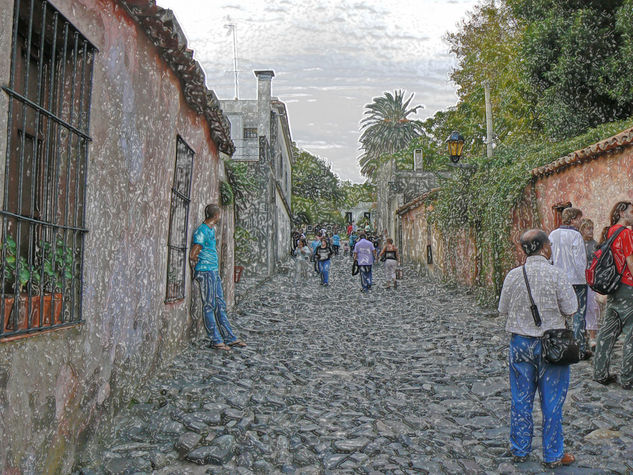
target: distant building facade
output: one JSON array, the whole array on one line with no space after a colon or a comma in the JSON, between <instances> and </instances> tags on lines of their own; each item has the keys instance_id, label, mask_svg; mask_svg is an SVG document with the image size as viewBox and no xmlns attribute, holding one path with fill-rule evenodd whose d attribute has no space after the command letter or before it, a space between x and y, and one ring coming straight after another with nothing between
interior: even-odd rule
<instances>
[{"instance_id":1,"label":"distant building facade","mask_svg":"<svg viewBox=\"0 0 633 475\"><path fill-rule=\"evenodd\" d=\"M424 171L421 159L421 154L414 154L414 170L398 169L394 159L380 166L377 174L376 187L377 198L376 211L376 230L381 233L386 230L388 236L391 236L398 245L402 245L402 231L400 217L396 211L404 204L436 187L438 183L438 173Z\"/></svg>"},{"instance_id":2,"label":"distant building facade","mask_svg":"<svg viewBox=\"0 0 633 475\"><path fill-rule=\"evenodd\" d=\"M251 176L257 184L255 192L250 194L246 203L238 203L240 210L237 215L236 226L240 235L249 237L238 242L238 259L241 258L248 274L255 275L271 275L279 262L287 258L291 249L291 231L292 223L291 200L292 184L291 179L292 149L292 140L287 111L285 104L272 96L272 79L275 73L271 70L254 71L257 78L257 100L220 100L222 109L230 121L231 133L236 149L233 159L244 162L248 165Z\"/></svg>"}]
</instances>

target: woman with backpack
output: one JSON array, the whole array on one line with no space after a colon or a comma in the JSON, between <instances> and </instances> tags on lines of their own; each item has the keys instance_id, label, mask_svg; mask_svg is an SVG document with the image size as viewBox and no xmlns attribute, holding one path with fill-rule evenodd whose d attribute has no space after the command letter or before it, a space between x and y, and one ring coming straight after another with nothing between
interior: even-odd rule
<instances>
[{"instance_id":1,"label":"woman with backpack","mask_svg":"<svg viewBox=\"0 0 633 475\"><path fill-rule=\"evenodd\" d=\"M627 227L633 226L633 203L626 201L620 201L614 206L610 215L610 226L604 228L601 243L604 243L616 233L619 233L610 246L616 264L617 270L621 275L620 284L607 298L607 305L603 321L598 334L594 359L594 370L593 379L604 385L608 385L616 380L615 375L609 375L610 360L615 343L620 334L624 334L622 365L620 383L623 389L633 389L633 231Z\"/></svg>"}]
</instances>

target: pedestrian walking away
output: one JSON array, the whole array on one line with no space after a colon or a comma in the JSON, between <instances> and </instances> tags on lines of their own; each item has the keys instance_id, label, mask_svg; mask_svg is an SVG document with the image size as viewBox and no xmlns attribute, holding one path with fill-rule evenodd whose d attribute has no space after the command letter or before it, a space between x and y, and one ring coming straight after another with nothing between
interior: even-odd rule
<instances>
[{"instance_id":1,"label":"pedestrian walking away","mask_svg":"<svg viewBox=\"0 0 633 475\"><path fill-rule=\"evenodd\" d=\"M532 413L535 392L538 388L542 414L542 439L543 463L550 468L573 463L575 459L573 455L564 452L564 442L562 426L562 411L569 385L570 369L568 365L551 365L544 359L541 338L546 330L566 328L566 318L576 312L578 305L577 297L564 271L548 263L553 251L546 232L532 228L521 235L520 244L527 257L525 265L512 269L504 280L499 302L499 315L507 317L505 330L510 333L509 362L509 372L511 396L510 433L510 447L515 463L526 462L532 449L533 424ZM540 313L542 325L537 327L531 312L531 306L525 279L529 282L533 299Z\"/></svg>"},{"instance_id":2,"label":"pedestrian walking away","mask_svg":"<svg viewBox=\"0 0 633 475\"><path fill-rule=\"evenodd\" d=\"M340 237L338 233L336 233L332 236L331 241L331 243L334 254L334 255L338 256L339 252L340 244Z\"/></svg>"},{"instance_id":3,"label":"pedestrian walking away","mask_svg":"<svg viewBox=\"0 0 633 475\"><path fill-rule=\"evenodd\" d=\"M569 281L573 285L578 301L578 308L573 317L572 327L574 336L579 346L581 359L588 359L593 354L588 345L586 333L586 328L587 286L585 275L587 264L586 252L583 238L578 229L582 215L582 210L575 208L567 208L563 210L561 226L550 233L549 238L552 249L552 256L551 260L554 265L564 271Z\"/></svg>"},{"instance_id":4,"label":"pedestrian walking away","mask_svg":"<svg viewBox=\"0 0 633 475\"><path fill-rule=\"evenodd\" d=\"M355 231L349 236L349 241L350 253L353 259L353 251L356 244L358 240L358 237Z\"/></svg>"},{"instance_id":5,"label":"pedestrian walking away","mask_svg":"<svg viewBox=\"0 0 633 475\"><path fill-rule=\"evenodd\" d=\"M310 249L307 244L305 239L300 239L297 249L296 256L295 283L301 280L306 280L308 277L308 273L310 265L310 258L312 254Z\"/></svg>"},{"instance_id":6,"label":"pedestrian walking away","mask_svg":"<svg viewBox=\"0 0 633 475\"><path fill-rule=\"evenodd\" d=\"M386 244L380 252L379 256L381 261L384 260L385 266L386 284L386 288L390 288L392 284L394 289L397 289L396 270L400 261L398 248L393 243L393 239L387 237Z\"/></svg>"},{"instance_id":7,"label":"pedestrian walking away","mask_svg":"<svg viewBox=\"0 0 633 475\"><path fill-rule=\"evenodd\" d=\"M319 272L321 279L321 285L325 286L329 286L329 273L331 261L331 258L334 253L326 238L322 238L320 246L316 248L315 255L316 261L318 266Z\"/></svg>"},{"instance_id":8,"label":"pedestrian walking away","mask_svg":"<svg viewBox=\"0 0 633 475\"><path fill-rule=\"evenodd\" d=\"M609 375L610 361L615 344L620 334L624 335L622 350L622 363L620 381L621 386L626 389L633 389L633 231L627 227L633 226L633 202L622 201L617 203L612 210L610 216L610 226L604 229L602 235L602 243L615 233L622 229L611 245L617 269L621 274L620 285L615 291L607 296L607 302L605 314L597 336L596 349L594 364L594 380L605 385L615 381L615 375Z\"/></svg>"},{"instance_id":9,"label":"pedestrian walking away","mask_svg":"<svg viewBox=\"0 0 633 475\"><path fill-rule=\"evenodd\" d=\"M376 251L373 244L367 240L365 234L361 232L360 239L354 247L353 256L358 263L361 282L361 292L366 292L372 289L372 266L376 256Z\"/></svg>"},{"instance_id":10,"label":"pedestrian walking away","mask_svg":"<svg viewBox=\"0 0 633 475\"><path fill-rule=\"evenodd\" d=\"M194 269L194 280L199 283L203 310L204 323L207 334L211 341L212 348L228 351L232 346L243 347L247 345L235 336L228 320L219 271L216 244L216 235L214 227L220 220L221 212L219 206L212 204L205 206L205 220L195 231L193 235L193 244L189 256L191 268Z\"/></svg>"}]
</instances>

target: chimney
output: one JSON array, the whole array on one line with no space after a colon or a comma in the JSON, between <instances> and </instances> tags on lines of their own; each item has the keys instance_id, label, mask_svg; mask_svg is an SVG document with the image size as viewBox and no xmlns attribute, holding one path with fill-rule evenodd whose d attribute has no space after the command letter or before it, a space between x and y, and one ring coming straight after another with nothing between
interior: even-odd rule
<instances>
[{"instance_id":1,"label":"chimney","mask_svg":"<svg viewBox=\"0 0 633 475\"><path fill-rule=\"evenodd\" d=\"M253 71L258 80L257 91L258 128L258 136L264 136L269 140L269 144L271 140L270 133L271 123L270 125L271 107L271 82L274 75L274 71L270 70Z\"/></svg>"}]
</instances>

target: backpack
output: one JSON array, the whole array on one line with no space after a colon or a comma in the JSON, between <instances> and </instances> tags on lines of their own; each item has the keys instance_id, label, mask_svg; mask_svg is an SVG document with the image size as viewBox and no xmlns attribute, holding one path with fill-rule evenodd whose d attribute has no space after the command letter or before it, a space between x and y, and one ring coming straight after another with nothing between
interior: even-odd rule
<instances>
[{"instance_id":1,"label":"backpack","mask_svg":"<svg viewBox=\"0 0 633 475\"><path fill-rule=\"evenodd\" d=\"M591 289L600 294L607 295L616 291L619 287L622 274L618 271L613 252L611 246L624 227L621 227L594 252L594 256L590 265L585 272L587 283Z\"/></svg>"}]
</instances>

